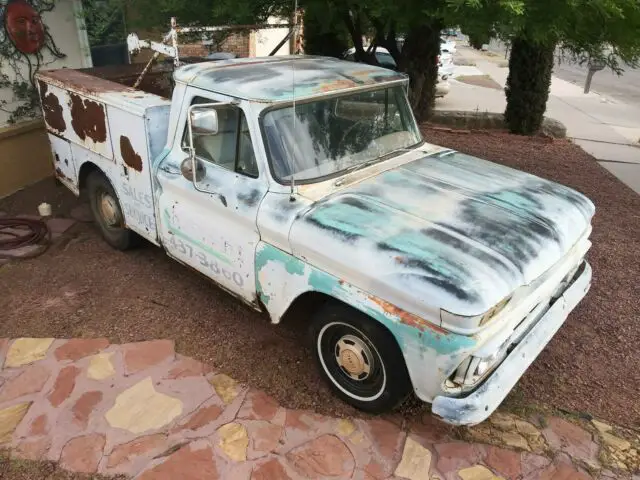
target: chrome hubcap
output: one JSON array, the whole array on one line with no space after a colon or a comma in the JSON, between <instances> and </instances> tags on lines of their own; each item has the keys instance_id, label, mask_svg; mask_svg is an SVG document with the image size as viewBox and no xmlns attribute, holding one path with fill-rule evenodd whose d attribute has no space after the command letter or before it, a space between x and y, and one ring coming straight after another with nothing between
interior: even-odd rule
<instances>
[{"instance_id":1,"label":"chrome hubcap","mask_svg":"<svg viewBox=\"0 0 640 480\"><path fill-rule=\"evenodd\" d=\"M108 227L116 227L120 225L119 210L116 201L112 196L106 193L103 193L100 198L99 205L101 215Z\"/></svg>"},{"instance_id":2,"label":"chrome hubcap","mask_svg":"<svg viewBox=\"0 0 640 480\"><path fill-rule=\"evenodd\" d=\"M346 374L355 380L365 380L369 375L373 367L373 356L369 348L360 338L350 335L344 335L336 344L335 356L338 364Z\"/></svg>"}]
</instances>

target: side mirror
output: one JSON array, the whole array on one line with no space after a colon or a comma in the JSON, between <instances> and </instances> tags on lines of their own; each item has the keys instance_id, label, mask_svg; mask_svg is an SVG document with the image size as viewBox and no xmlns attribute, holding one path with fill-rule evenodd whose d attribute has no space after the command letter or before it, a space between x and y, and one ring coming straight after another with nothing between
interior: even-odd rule
<instances>
[{"instance_id":1,"label":"side mirror","mask_svg":"<svg viewBox=\"0 0 640 480\"><path fill-rule=\"evenodd\" d=\"M199 182L204 178L206 172L205 168L199 160L191 157L187 157L187 158L183 160L180 167L183 177L190 181L194 183ZM193 167L194 163L196 167L196 171L194 176Z\"/></svg>"},{"instance_id":2,"label":"side mirror","mask_svg":"<svg viewBox=\"0 0 640 480\"><path fill-rule=\"evenodd\" d=\"M195 135L216 135L218 132L218 119L217 112L214 108L202 109L198 109L192 108L190 112L190 120L192 132Z\"/></svg>"}]
</instances>

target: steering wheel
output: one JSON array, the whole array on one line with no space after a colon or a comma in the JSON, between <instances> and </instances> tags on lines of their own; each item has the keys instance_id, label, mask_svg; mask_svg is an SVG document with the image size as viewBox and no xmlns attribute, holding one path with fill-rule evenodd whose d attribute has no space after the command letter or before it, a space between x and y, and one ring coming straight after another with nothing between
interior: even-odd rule
<instances>
[{"instance_id":1,"label":"steering wheel","mask_svg":"<svg viewBox=\"0 0 640 480\"><path fill-rule=\"evenodd\" d=\"M351 135L355 130L356 132L356 127L360 127L365 125L366 123L370 123L372 119L368 118L363 118L359 120L358 120L348 127L342 137L341 142L340 140L340 145L346 144L347 142L346 141L350 134Z\"/></svg>"}]
</instances>

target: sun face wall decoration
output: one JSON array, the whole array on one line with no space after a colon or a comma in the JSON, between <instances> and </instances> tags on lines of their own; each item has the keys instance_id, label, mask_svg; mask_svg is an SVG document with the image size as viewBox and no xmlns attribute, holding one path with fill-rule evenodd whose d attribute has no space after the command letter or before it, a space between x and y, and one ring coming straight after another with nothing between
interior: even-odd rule
<instances>
[{"instance_id":1,"label":"sun face wall decoration","mask_svg":"<svg viewBox=\"0 0 640 480\"><path fill-rule=\"evenodd\" d=\"M40 68L66 56L58 48L42 18L42 14L54 10L54 0L0 0L0 88L13 90L13 101L0 100L0 109L9 115L9 122L12 123L23 117L33 117L37 115L37 96L35 90L35 75Z\"/></svg>"}]
</instances>

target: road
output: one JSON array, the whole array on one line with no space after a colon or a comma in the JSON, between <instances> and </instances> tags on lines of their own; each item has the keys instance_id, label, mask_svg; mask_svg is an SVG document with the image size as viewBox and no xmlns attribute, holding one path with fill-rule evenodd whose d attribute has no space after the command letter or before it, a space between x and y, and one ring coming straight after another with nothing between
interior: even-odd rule
<instances>
[{"instance_id":1,"label":"road","mask_svg":"<svg viewBox=\"0 0 640 480\"><path fill-rule=\"evenodd\" d=\"M593 78L591 87L591 91L593 91L621 102L640 107L640 69L634 69L627 67L622 75L618 76L610 70L606 69L596 73ZM586 66L581 66L568 60L556 61L554 69L554 75L561 79L583 86L586 80L587 70ZM489 47L491 51L505 55L505 49L504 44L496 41L492 41Z\"/></svg>"}]
</instances>

